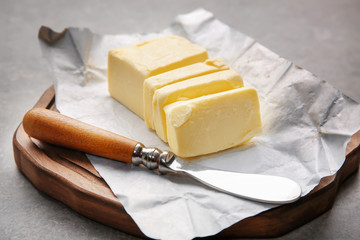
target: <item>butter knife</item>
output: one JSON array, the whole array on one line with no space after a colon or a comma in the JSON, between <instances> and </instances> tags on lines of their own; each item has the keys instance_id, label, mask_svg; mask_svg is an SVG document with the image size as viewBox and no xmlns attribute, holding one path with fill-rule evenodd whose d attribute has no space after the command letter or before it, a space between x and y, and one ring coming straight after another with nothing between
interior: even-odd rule
<instances>
[{"instance_id":1,"label":"butter knife","mask_svg":"<svg viewBox=\"0 0 360 240\"><path fill-rule=\"evenodd\" d=\"M23 121L23 126L25 131L29 136L45 142L85 152L107 158L137 165L142 165L152 170L156 170L163 174L180 174L191 177L200 182L210 187L234 196L261 202L275 204L284 204L293 202L299 199L301 195L301 188L299 184L290 179L284 177L267 175L240 173L207 168L187 162L187 161L177 157L170 151L162 151L156 148L147 148L142 144L136 141L96 127L71 118L54 111L48 110L44 108L35 108L28 111L25 115Z\"/></svg>"}]
</instances>

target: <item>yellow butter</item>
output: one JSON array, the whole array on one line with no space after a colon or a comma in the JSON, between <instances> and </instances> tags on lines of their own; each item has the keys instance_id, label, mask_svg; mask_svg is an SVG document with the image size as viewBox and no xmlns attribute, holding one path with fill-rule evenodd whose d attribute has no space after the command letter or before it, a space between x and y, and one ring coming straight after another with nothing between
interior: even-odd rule
<instances>
[{"instance_id":1,"label":"yellow butter","mask_svg":"<svg viewBox=\"0 0 360 240\"><path fill-rule=\"evenodd\" d=\"M144 119L146 123L149 128L155 129L154 125L153 114L153 108L152 104L155 91L167 85L182 81L188 79L218 71L229 69L225 62L217 58L209 59L204 62L197 63L180 68L169 71L146 79L144 83L143 90L143 99Z\"/></svg>"},{"instance_id":2,"label":"yellow butter","mask_svg":"<svg viewBox=\"0 0 360 240\"><path fill-rule=\"evenodd\" d=\"M205 61L208 57L206 50L193 44L186 39L176 36L167 36L160 38L143 42L137 45L125 47L109 51L108 58L108 88L111 96L124 105L140 117L143 118L143 84L145 79L158 74L192 64Z\"/></svg>"},{"instance_id":3,"label":"yellow butter","mask_svg":"<svg viewBox=\"0 0 360 240\"><path fill-rule=\"evenodd\" d=\"M167 105L175 102L195 98L206 95L241 87L243 86L243 81L240 75L232 70L231 69L204 75L168 85L155 91L153 99L153 116L155 129L157 134L163 141L167 142L166 125L166 116L163 108Z\"/></svg>"},{"instance_id":4,"label":"yellow butter","mask_svg":"<svg viewBox=\"0 0 360 240\"><path fill-rule=\"evenodd\" d=\"M223 150L239 145L245 142L257 134L261 131L261 120L257 93L254 88L244 87L201 97L185 101L180 101L166 106L164 109L166 115L167 135L168 143L174 153L179 156L184 157L190 157L217 152Z\"/></svg>"}]
</instances>

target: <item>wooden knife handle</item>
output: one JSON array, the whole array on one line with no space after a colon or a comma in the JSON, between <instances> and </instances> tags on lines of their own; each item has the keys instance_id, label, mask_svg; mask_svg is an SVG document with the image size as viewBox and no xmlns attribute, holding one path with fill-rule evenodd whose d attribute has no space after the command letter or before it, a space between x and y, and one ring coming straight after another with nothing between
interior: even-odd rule
<instances>
[{"instance_id":1,"label":"wooden knife handle","mask_svg":"<svg viewBox=\"0 0 360 240\"><path fill-rule=\"evenodd\" d=\"M28 135L34 138L53 144L85 152L104 157L125 162L131 163L132 159L132 156L135 146L138 142L116 134L90 125L63 115L57 112L51 111L44 108L35 108L28 111L25 115L23 121L23 125L24 129Z\"/></svg>"}]
</instances>

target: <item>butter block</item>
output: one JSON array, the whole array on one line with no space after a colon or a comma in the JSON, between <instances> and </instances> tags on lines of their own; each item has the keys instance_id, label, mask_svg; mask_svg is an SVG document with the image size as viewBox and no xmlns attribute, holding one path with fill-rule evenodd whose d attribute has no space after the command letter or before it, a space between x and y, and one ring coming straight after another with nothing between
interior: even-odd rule
<instances>
[{"instance_id":1,"label":"butter block","mask_svg":"<svg viewBox=\"0 0 360 240\"><path fill-rule=\"evenodd\" d=\"M182 81L188 79L211 73L218 71L229 69L229 68L223 60L216 58L212 59L209 59L204 62L201 62L190 65L176 69L148 78L144 81L143 91L143 99L144 119L148 127L152 129L155 129L153 117L153 97L156 90L161 88L167 85Z\"/></svg>"},{"instance_id":2,"label":"butter block","mask_svg":"<svg viewBox=\"0 0 360 240\"><path fill-rule=\"evenodd\" d=\"M167 105L179 101L196 98L202 96L241 87L243 86L243 81L240 75L232 70L231 69L222 71L204 75L168 85L155 91L153 99L153 112L154 124L157 135L165 142L167 142L166 123L166 118L164 108Z\"/></svg>"},{"instance_id":3,"label":"butter block","mask_svg":"<svg viewBox=\"0 0 360 240\"><path fill-rule=\"evenodd\" d=\"M110 50L108 56L108 88L111 96L143 119L143 84L145 79L152 76L178 68L196 63L205 61L208 57L207 51L185 39L177 36L168 36L143 42L136 45Z\"/></svg>"},{"instance_id":4,"label":"butter block","mask_svg":"<svg viewBox=\"0 0 360 240\"><path fill-rule=\"evenodd\" d=\"M190 157L212 153L227 149L242 144L260 132L262 126L257 93L254 88L244 87L197 98L185 101L176 102L166 106L164 109L166 115L167 135L168 143L174 153L181 157Z\"/></svg>"}]
</instances>

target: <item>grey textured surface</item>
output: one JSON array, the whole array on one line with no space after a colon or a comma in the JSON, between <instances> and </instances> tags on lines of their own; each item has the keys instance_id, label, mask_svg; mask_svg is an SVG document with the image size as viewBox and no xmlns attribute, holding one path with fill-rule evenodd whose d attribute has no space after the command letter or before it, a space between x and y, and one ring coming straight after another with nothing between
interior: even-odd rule
<instances>
[{"instance_id":1,"label":"grey textured surface","mask_svg":"<svg viewBox=\"0 0 360 240\"><path fill-rule=\"evenodd\" d=\"M19 1L1 0L0 5L0 100L2 108L0 116L1 145L0 152L0 239L137 239L119 231L100 224L81 216L62 204L37 191L33 186L17 169L14 162L12 148L12 135L26 111L32 107L40 96L51 84L51 77L41 56L37 38L37 31L41 25L47 25L58 31L70 26L87 27L97 33L130 33L159 31L167 26L177 14L186 13L201 7L213 12L217 18L234 28L251 36L275 52L312 72L331 83L356 101L360 101L360 33L359 29L360 17L360 2L356 0L330 1L205 1L95 1ZM360 177L358 173L353 176L341 187L333 209L280 239L358 239L360 235Z\"/></svg>"}]
</instances>

